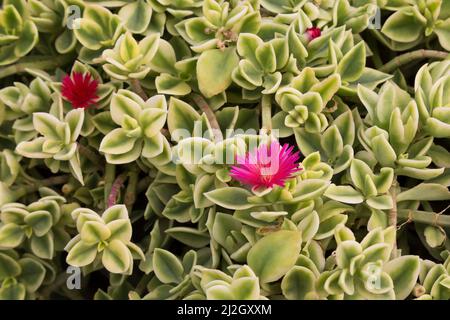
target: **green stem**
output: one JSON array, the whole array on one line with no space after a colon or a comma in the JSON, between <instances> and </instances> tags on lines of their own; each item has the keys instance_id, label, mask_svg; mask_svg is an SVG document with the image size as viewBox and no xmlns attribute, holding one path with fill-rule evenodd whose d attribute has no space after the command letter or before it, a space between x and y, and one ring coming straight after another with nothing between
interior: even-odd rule
<instances>
[{"instance_id":1,"label":"green stem","mask_svg":"<svg viewBox=\"0 0 450 320\"><path fill-rule=\"evenodd\" d=\"M40 186L49 186L60 185L68 182L69 178L69 175L62 175L60 176L56 176L52 177L42 180L37 183Z\"/></svg>"},{"instance_id":2,"label":"green stem","mask_svg":"<svg viewBox=\"0 0 450 320\"><path fill-rule=\"evenodd\" d=\"M397 222L397 206L396 195L397 197L396 190L396 183L394 182L389 192L393 202L393 207L390 209L389 214L389 219L388 219L390 227L391 226L395 226L396 228Z\"/></svg>"},{"instance_id":3,"label":"green stem","mask_svg":"<svg viewBox=\"0 0 450 320\"><path fill-rule=\"evenodd\" d=\"M146 191L148 188L153 179L152 177L146 176L138 182L136 194L140 194L142 192Z\"/></svg>"},{"instance_id":4,"label":"green stem","mask_svg":"<svg viewBox=\"0 0 450 320\"><path fill-rule=\"evenodd\" d=\"M137 185L139 180L139 173L137 169L130 171L128 181L128 183L124 198L124 204L125 204L127 208L129 213L131 213L132 209L133 206L136 200Z\"/></svg>"},{"instance_id":5,"label":"green stem","mask_svg":"<svg viewBox=\"0 0 450 320\"><path fill-rule=\"evenodd\" d=\"M221 130L214 112L207 103L203 97L198 94L193 93L191 96L194 101L197 105L205 114L211 126L214 135L215 141L216 142L222 141L223 140L223 136Z\"/></svg>"},{"instance_id":6,"label":"green stem","mask_svg":"<svg viewBox=\"0 0 450 320\"><path fill-rule=\"evenodd\" d=\"M32 176L27 173L23 167L20 167L19 172L20 172L20 176L27 182L29 183L33 183L36 179L32 177Z\"/></svg>"},{"instance_id":7,"label":"green stem","mask_svg":"<svg viewBox=\"0 0 450 320\"><path fill-rule=\"evenodd\" d=\"M57 185L61 185L66 183L70 180L68 175L63 175L61 176L56 176L41 180L33 182L31 185L20 187L14 190L14 191L19 198L28 194L35 192L41 187L48 187Z\"/></svg>"},{"instance_id":8,"label":"green stem","mask_svg":"<svg viewBox=\"0 0 450 320\"><path fill-rule=\"evenodd\" d=\"M163 128L162 127L161 132L165 137L168 141L169 139L170 141L171 137L169 130L165 128Z\"/></svg>"},{"instance_id":9,"label":"green stem","mask_svg":"<svg viewBox=\"0 0 450 320\"><path fill-rule=\"evenodd\" d=\"M379 67L379 71L389 73L405 64L406 64L414 60L420 59L431 58L442 59L446 59L449 55L449 53L441 51L420 49L415 51L405 53L393 59L380 68Z\"/></svg>"},{"instance_id":10,"label":"green stem","mask_svg":"<svg viewBox=\"0 0 450 320\"><path fill-rule=\"evenodd\" d=\"M52 293L56 291L59 287L67 282L68 275L66 272L62 272L64 273L59 274L55 280L48 286L41 290L40 296L41 300L46 300L50 299Z\"/></svg>"},{"instance_id":11,"label":"green stem","mask_svg":"<svg viewBox=\"0 0 450 320\"><path fill-rule=\"evenodd\" d=\"M270 133L272 129L272 125L271 106L272 108L271 101L271 95L264 95L263 94L261 103L262 123L262 128L266 130L268 134L269 133Z\"/></svg>"},{"instance_id":12,"label":"green stem","mask_svg":"<svg viewBox=\"0 0 450 320\"><path fill-rule=\"evenodd\" d=\"M66 288L63 288L63 294L68 298L71 300L85 300L85 297L79 291L75 290L70 290Z\"/></svg>"},{"instance_id":13,"label":"green stem","mask_svg":"<svg viewBox=\"0 0 450 320\"><path fill-rule=\"evenodd\" d=\"M391 44L381 32L375 29L369 29L369 31L373 37L385 46L391 50L394 51L393 47Z\"/></svg>"},{"instance_id":14,"label":"green stem","mask_svg":"<svg viewBox=\"0 0 450 320\"><path fill-rule=\"evenodd\" d=\"M52 56L29 56L24 58L20 60L15 64L1 68L0 69L0 79L4 78L8 76L25 72L27 68L37 69L44 70L51 70L65 65L73 61L75 57L73 54L66 54L68 55Z\"/></svg>"},{"instance_id":15,"label":"green stem","mask_svg":"<svg viewBox=\"0 0 450 320\"><path fill-rule=\"evenodd\" d=\"M148 100L148 96L145 92L139 80L135 79L131 79L130 82L130 84L134 92L138 94L144 101Z\"/></svg>"},{"instance_id":16,"label":"green stem","mask_svg":"<svg viewBox=\"0 0 450 320\"><path fill-rule=\"evenodd\" d=\"M376 69L380 69L383 65L383 63L380 57L379 53L379 49L377 43L373 37L368 37L368 39L366 40L373 54L371 57L372 60Z\"/></svg>"},{"instance_id":17,"label":"green stem","mask_svg":"<svg viewBox=\"0 0 450 320\"><path fill-rule=\"evenodd\" d=\"M108 163L106 163L105 168L105 177L104 181L105 185L104 189L105 209L108 207L108 200L114 180L115 180L116 170L116 166L112 164Z\"/></svg>"},{"instance_id":18,"label":"green stem","mask_svg":"<svg viewBox=\"0 0 450 320\"><path fill-rule=\"evenodd\" d=\"M78 149L80 153L80 154L84 156L101 170L102 170L103 172L104 168L105 159L95 152L91 150L92 149L80 143L78 143Z\"/></svg>"},{"instance_id":19,"label":"green stem","mask_svg":"<svg viewBox=\"0 0 450 320\"><path fill-rule=\"evenodd\" d=\"M31 167L33 168L29 168L28 171L32 176L34 179L38 179L40 180L44 179L42 175L39 170L38 171L36 167Z\"/></svg>"},{"instance_id":20,"label":"green stem","mask_svg":"<svg viewBox=\"0 0 450 320\"><path fill-rule=\"evenodd\" d=\"M11 190L14 194L14 198L18 199L21 198L26 195L37 191L42 187L49 187L59 185L66 183L70 180L68 175L63 175L65 176L58 176L36 181L26 186L22 186L14 189L12 187Z\"/></svg>"},{"instance_id":21,"label":"green stem","mask_svg":"<svg viewBox=\"0 0 450 320\"><path fill-rule=\"evenodd\" d=\"M400 209L398 212L398 219L405 221L410 221L422 223L435 226L440 226L446 228L450 228L450 215L446 215L432 212L415 210L404 209Z\"/></svg>"},{"instance_id":22,"label":"green stem","mask_svg":"<svg viewBox=\"0 0 450 320\"><path fill-rule=\"evenodd\" d=\"M139 282L138 282L134 291L140 295L141 296L143 295L144 291L146 288L148 283L151 279L151 275L143 275Z\"/></svg>"},{"instance_id":23,"label":"green stem","mask_svg":"<svg viewBox=\"0 0 450 320\"><path fill-rule=\"evenodd\" d=\"M60 185L68 182L69 180L69 175L63 175L59 176L54 176L49 178L43 179L35 179L31 177L28 178L34 179L33 180L30 186L27 186L27 188L31 187L32 188L38 188L43 186L50 187L48 186Z\"/></svg>"},{"instance_id":24,"label":"green stem","mask_svg":"<svg viewBox=\"0 0 450 320\"><path fill-rule=\"evenodd\" d=\"M394 226L396 231L398 217L397 216L397 182L395 178L394 180L391 187L389 191L389 193L392 199L393 205L393 206L389 212L388 216L388 220L389 226ZM396 258L397 256L397 244L395 239L392 252L392 258Z\"/></svg>"}]
</instances>

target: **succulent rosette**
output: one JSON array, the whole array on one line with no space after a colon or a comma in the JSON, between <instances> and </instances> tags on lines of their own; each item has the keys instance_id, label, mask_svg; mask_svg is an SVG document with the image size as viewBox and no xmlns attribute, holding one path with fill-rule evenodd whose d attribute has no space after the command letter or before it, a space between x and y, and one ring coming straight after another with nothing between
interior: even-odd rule
<instances>
[{"instance_id":1,"label":"succulent rosette","mask_svg":"<svg viewBox=\"0 0 450 320\"><path fill-rule=\"evenodd\" d=\"M1 66L10 64L27 55L38 42L38 30L35 24L29 17L29 9L26 2L23 0L12 0L10 1L4 1L2 9L0 11L0 64Z\"/></svg>"}]
</instances>

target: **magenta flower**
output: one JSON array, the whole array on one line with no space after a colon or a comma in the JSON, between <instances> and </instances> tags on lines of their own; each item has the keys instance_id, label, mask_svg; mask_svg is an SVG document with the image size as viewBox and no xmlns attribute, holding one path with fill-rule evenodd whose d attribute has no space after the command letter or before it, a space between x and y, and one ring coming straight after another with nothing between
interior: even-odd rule
<instances>
[{"instance_id":1,"label":"magenta flower","mask_svg":"<svg viewBox=\"0 0 450 320\"><path fill-rule=\"evenodd\" d=\"M98 85L98 81L92 78L92 76L88 73L84 74L77 72L73 72L72 76L67 75L63 78L61 92L62 96L68 101L72 104L73 108L86 108L96 103L98 98L97 91Z\"/></svg>"},{"instance_id":2,"label":"magenta flower","mask_svg":"<svg viewBox=\"0 0 450 320\"><path fill-rule=\"evenodd\" d=\"M269 145L265 144L261 145L252 152L249 152L243 156L237 156L237 164L233 166L230 171L230 176L243 184L252 186L253 190L261 188L271 188L275 185L283 187L288 179L292 178L294 173L301 170L297 162L299 159L299 152L293 153L293 147L285 143L282 147L278 142L274 141Z\"/></svg>"},{"instance_id":3,"label":"magenta flower","mask_svg":"<svg viewBox=\"0 0 450 320\"><path fill-rule=\"evenodd\" d=\"M307 28L306 32L310 41L316 38L321 36L321 31L318 27Z\"/></svg>"}]
</instances>

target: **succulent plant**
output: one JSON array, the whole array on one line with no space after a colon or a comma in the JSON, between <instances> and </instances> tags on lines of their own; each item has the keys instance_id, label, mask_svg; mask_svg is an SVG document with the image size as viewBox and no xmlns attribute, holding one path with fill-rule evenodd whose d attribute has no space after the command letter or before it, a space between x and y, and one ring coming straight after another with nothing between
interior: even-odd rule
<instances>
[{"instance_id":1,"label":"succulent plant","mask_svg":"<svg viewBox=\"0 0 450 320\"><path fill-rule=\"evenodd\" d=\"M284 117L284 126L292 128L303 127L309 132L321 132L328 126L328 120L322 111L333 96L340 86L341 79L339 75L330 76L322 81L318 81L312 68L304 68L300 74L291 81L289 85L283 87L278 90L275 97L277 102L283 111L282 115L275 115L278 117Z\"/></svg>"},{"instance_id":2,"label":"succulent plant","mask_svg":"<svg viewBox=\"0 0 450 320\"><path fill-rule=\"evenodd\" d=\"M434 33L437 35L439 42L445 49L450 50L450 38L448 32L450 25L448 6L445 1L421 0L417 1L401 1L397 3L393 1L388 1L384 8L395 12L385 21L381 32L395 42L400 43L402 49L406 49L412 47L419 42L425 37L429 37Z\"/></svg>"},{"instance_id":3,"label":"succulent plant","mask_svg":"<svg viewBox=\"0 0 450 320\"><path fill-rule=\"evenodd\" d=\"M416 75L415 86L416 95L415 96L419 112L420 121L423 123L424 129L432 136L437 138L448 137L450 134L448 117L447 119L446 115L449 112L448 101L445 100L449 98L445 93L450 81L450 63L447 61L422 66Z\"/></svg>"},{"instance_id":4,"label":"succulent plant","mask_svg":"<svg viewBox=\"0 0 450 320\"><path fill-rule=\"evenodd\" d=\"M234 272L233 277L219 271L209 269L199 270L201 273L201 281L200 285L205 293L206 299L211 300L253 300L264 299L264 297L260 295L260 289L258 279L252 269L247 266L242 266Z\"/></svg>"},{"instance_id":5,"label":"succulent plant","mask_svg":"<svg viewBox=\"0 0 450 320\"><path fill-rule=\"evenodd\" d=\"M237 45L238 53L242 58L238 66L233 72L232 77L233 81L246 90L251 91L263 87L262 94L271 94L275 93L282 82L282 74L279 70L284 69L289 62L288 47L287 40L282 38L274 39L268 42L264 42L256 35L249 33L240 33ZM288 80L292 72L298 72L295 67L294 70L288 70L284 74Z\"/></svg>"},{"instance_id":6,"label":"succulent plant","mask_svg":"<svg viewBox=\"0 0 450 320\"><path fill-rule=\"evenodd\" d=\"M161 11L159 6L156 1L151 1L139 0L125 3L119 10L118 15L125 24L126 29L133 33L141 34L145 34L147 35L153 32L162 32L164 29L164 24L166 21L166 16L164 13L164 9Z\"/></svg>"},{"instance_id":7,"label":"succulent plant","mask_svg":"<svg viewBox=\"0 0 450 320\"><path fill-rule=\"evenodd\" d=\"M138 44L130 33L127 33L119 38L116 43L114 49L108 49L103 52L103 57L107 63L103 67L106 73L107 73L112 77L119 80L136 79L143 79L151 69L148 65L155 54L158 47L159 34L150 35L143 39Z\"/></svg>"},{"instance_id":8,"label":"succulent plant","mask_svg":"<svg viewBox=\"0 0 450 320\"><path fill-rule=\"evenodd\" d=\"M237 41L237 36L241 33L248 32L255 33L259 30L260 15L256 1L248 1L242 2L234 1L230 2L224 1L207 0L203 2L202 11L204 15L197 17L189 18L182 21L176 25L176 29L185 40L192 45L195 52L202 52L209 49L223 48Z\"/></svg>"},{"instance_id":9,"label":"succulent plant","mask_svg":"<svg viewBox=\"0 0 450 320\"><path fill-rule=\"evenodd\" d=\"M378 95L360 87L359 94L364 103L368 111L368 115L373 126L367 129L360 128L359 135L360 141L372 154L381 165L395 169L397 175L403 175L424 180L428 180L436 177L443 173L443 168L428 168L431 162L431 158L425 154L428 150L427 141L431 139L424 139L421 141L415 141L417 134L419 119L419 112L416 102L409 95L395 84L391 82L387 82L382 88ZM386 98L391 102L386 104Z\"/></svg>"},{"instance_id":10,"label":"succulent plant","mask_svg":"<svg viewBox=\"0 0 450 320\"><path fill-rule=\"evenodd\" d=\"M356 242L354 236L351 231L344 227L336 230L335 236L337 243L336 254L331 264L335 266L330 270L322 273L316 281L319 288L319 296L322 294L326 296L331 295L342 298L346 297L372 299L403 299L407 297L416 283L420 268L418 256L403 256L390 261L390 254L392 249L393 229L389 228L384 230L374 229L365 236L360 243ZM401 271L407 269L408 273Z\"/></svg>"},{"instance_id":11,"label":"succulent plant","mask_svg":"<svg viewBox=\"0 0 450 320\"><path fill-rule=\"evenodd\" d=\"M126 207L122 205L116 205L109 208L100 216L95 212L89 209L83 208L76 209L72 212L72 216L76 223L79 234L70 240L64 249L68 251L67 262L72 265L82 267L92 264L94 269L100 263L109 271L113 273L125 273L130 274L133 269L133 259L139 258L145 259L143 252L138 246L131 242L132 228Z\"/></svg>"},{"instance_id":12,"label":"succulent plant","mask_svg":"<svg viewBox=\"0 0 450 320\"><path fill-rule=\"evenodd\" d=\"M51 90L46 82L40 78L35 78L29 86L19 82L17 82L12 86L6 87L0 90L0 96L6 107L5 114L5 118L9 120L15 120L12 128L15 129L14 135L16 143L28 140L36 136L33 126L33 112L48 112L51 104Z\"/></svg>"},{"instance_id":13,"label":"succulent plant","mask_svg":"<svg viewBox=\"0 0 450 320\"><path fill-rule=\"evenodd\" d=\"M191 87L191 83L195 75L195 70L198 57L191 57L189 50L187 50L188 55L181 60L177 61L177 56L172 44L161 38L154 58L150 63L151 67L159 73L154 80L154 85L158 93L163 94L168 94L176 96L184 96L188 94L192 91ZM186 54L185 50L183 54Z\"/></svg>"},{"instance_id":14,"label":"succulent plant","mask_svg":"<svg viewBox=\"0 0 450 320\"><path fill-rule=\"evenodd\" d=\"M101 6L95 5L88 5L83 11L83 15L81 19L79 28L74 28L74 33L76 38L83 46L80 51L80 60L88 62L89 61L101 61L101 55L104 49L112 48L123 31L123 24L118 16L113 14L108 10Z\"/></svg>"},{"instance_id":15,"label":"succulent plant","mask_svg":"<svg viewBox=\"0 0 450 320\"><path fill-rule=\"evenodd\" d=\"M23 300L27 298L30 299L36 296L35 292L37 291L44 281L46 274L46 269L40 260L28 255L20 257L18 253L11 250L0 252L0 260L2 264L2 272L0 275L0 299L5 300Z\"/></svg>"},{"instance_id":16,"label":"succulent plant","mask_svg":"<svg viewBox=\"0 0 450 320\"><path fill-rule=\"evenodd\" d=\"M78 151L77 148L77 139L80 133L84 117L84 111L80 109L70 111L65 117L63 121L48 113L34 113L33 118L33 125L36 131L42 135L30 141L23 141L17 145L16 152L21 155L30 158L47 159L47 163L53 170L57 171L61 164L57 161L68 161L70 168L81 183L83 180Z\"/></svg>"},{"instance_id":17,"label":"succulent plant","mask_svg":"<svg viewBox=\"0 0 450 320\"><path fill-rule=\"evenodd\" d=\"M76 27L75 23L75 19L80 17L73 17L72 15L80 14L84 5L83 1L77 0L58 0L54 1L50 0L39 1L35 0L30 0L29 4L31 20L34 22L39 32L49 35L58 34L54 42L54 46L58 53L63 54L69 53L76 48L77 42L73 31Z\"/></svg>"},{"instance_id":18,"label":"succulent plant","mask_svg":"<svg viewBox=\"0 0 450 320\"><path fill-rule=\"evenodd\" d=\"M141 156L148 158L155 158L163 152L166 139L160 131L165 123L167 114L167 106L165 98L161 95L155 96L144 102L137 94L127 90L121 90L112 98L111 105L111 118L114 123L120 127L113 130L103 138L99 148L101 152L105 153L109 163L128 163L134 161Z\"/></svg>"},{"instance_id":19,"label":"succulent plant","mask_svg":"<svg viewBox=\"0 0 450 320\"><path fill-rule=\"evenodd\" d=\"M257 4L249 1L241 2L236 1L230 2L225 1L205 0L202 9L204 16L190 18L179 22L175 27L179 33L191 46L193 52L201 52L197 64L197 78L200 91L207 97L211 97L220 93L230 85L232 80L231 75L239 61L235 47L239 34L247 32L254 33L258 31L261 17L257 8Z\"/></svg>"},{"instance_id":20,"label":"succulent plant","mask_svg":"<svg viewBox=\"0 0 450 320\"><path fill-rule=\"evenodd\" d=\"M294 131L297 143L305 155L309 155L319 151L321 157L327 162L332 165L335 174L341 172L349 167L354 156L353 145L355 138L355 127L353 114L349 109L335 118L334 120L323 133L313 133L309 132L304 128L296 128Z\"/></svg>"},{"instance_id":21,"label":"succulent plant","mask_svg":"<svg viewBox=\"0 0 450 320\"><path fill-rule=\"evenodd\" d=\"M450 292L448 283L449 281L449 270L448 272L449 259L448 250L442 254L446 258L443 264L437 264L429 260L421 260L421 271L419 277L421 285L417 287L416 294L417 299L424 300L448 300Z\"/></svg>"},{"instance_id":22,"label":"succulent plant","mask_svg":"<svg viewBox=\"0 0 450 320\"><path fill-rule=\"evenodd\" d=\"M393 182L394 176L394 170L391 168L382 168L378 174L374 174L369 166L359 159L353 159L350 168L350 174L351 180L356 189L356 190L350 186L339 186L331 185L327 190L325 194L328 198L345 203L360 203L366 200L366 204L371 208L383 210L392 208L393 205L391 196L386 194Z\"/></svg>"},{"instance_id":23,"label":"succulent plant","mask_svg":"<svg viewBox=\"0 0 450 320\"><path fill-rule=\"evenodd\" d=\"M25 0L8 0L3 2L3 7L0 11L0 35L1 39L0 54L0 66L7 65L14 62L28 54L38 42L38 30L32 20L28 19L29 13Z\"/></svg>"},{"instance_id":24,"label":"succulent plant","mask_svg":"<svg viewBox=\"0 0 450 320\"><path fill-rule=\"evenodd\" d=\"M64 198L48 196L42 198L38 201L26 206L20 203L9 203L1 207L0 214L2 225L0 228L0 247L9 249L13 249L17 248L26 242L33 254L42 259L52 259L54 255L54 250L62 250L70 237L65 228L68 221L65 208L61 206L65 200Z\"/></svg>"}]
</instances>

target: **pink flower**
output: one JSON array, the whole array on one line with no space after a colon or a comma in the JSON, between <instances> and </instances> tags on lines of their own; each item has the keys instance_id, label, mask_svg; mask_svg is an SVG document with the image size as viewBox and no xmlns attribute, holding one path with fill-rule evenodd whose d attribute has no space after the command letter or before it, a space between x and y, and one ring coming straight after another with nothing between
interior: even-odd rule
<instances>
[{"instance_id":1,"label":"pink flower","mask_svg":"<svg viewBox=\"0 0 450 320\"><path fill-rule=\"evenodd\" d=\"M83 74L78 72L73 72L71 76L67 75L63 78L61 91L62 95L65 99L71 103L74 108L86 108L96 103L98 98L97 91L98 85L98 81L92 78L92 76L88 73Z\"/></svg>"},{"instance_id":2,"label":"pink flower","mask_svg":"<svg viewBox=\"0 0 450 320\"><path fill-rule=\"evenodd\" d=\"M254 190L261 188L271 188L275 185L283 187L287 179L292 178L294 173L301 170L297 162L299 159L299 152L293 153L293 147L285 144L281 147L279 143L275 141L269 145L265 144L260 146L252 152L247 153L243 156L237 156L237 165L232 166L230 173L231 177L240 182L247 185L252 186Z\"/></svg>"},{"instance_id":3,"label":"pink flower","mask_svg":"<svg viewBox=\"0 0 450 320\"><path fill-rule=\"evenodd\" d=\"M318 27L307 28L306 32L310 41L316 38L321 36L321 31Z\"/></svg>"}]
</instances>

